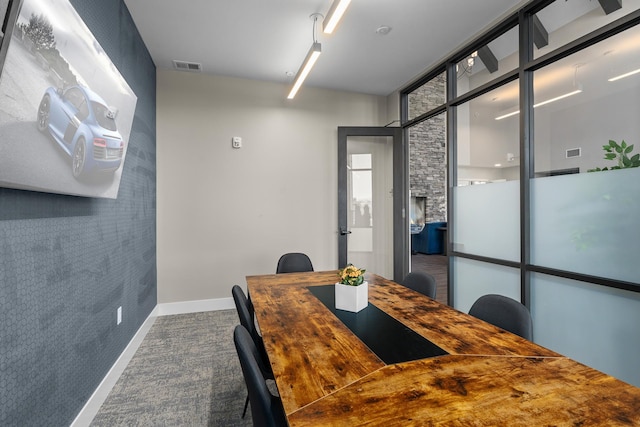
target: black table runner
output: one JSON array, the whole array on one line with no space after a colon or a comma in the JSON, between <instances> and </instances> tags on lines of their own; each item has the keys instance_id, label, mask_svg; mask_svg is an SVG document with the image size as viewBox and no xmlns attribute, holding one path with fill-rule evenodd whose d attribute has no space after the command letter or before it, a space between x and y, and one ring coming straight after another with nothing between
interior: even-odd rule
<instances>
[{"instance_id":1,"label":"black table runner","mask_svg":"<svg viewBox=\"0 0 640 427\"><path fill-rule=\"evenodd\" d=\"M447 352L412 330L370 303L364 309L357 313L341 310L335 308L335 300L334 285L325 285L323 286L313 286L306 288L315 296L366 345L383 361L387 364L392 364L449 354Z\"/></svg>"}]
</instances>

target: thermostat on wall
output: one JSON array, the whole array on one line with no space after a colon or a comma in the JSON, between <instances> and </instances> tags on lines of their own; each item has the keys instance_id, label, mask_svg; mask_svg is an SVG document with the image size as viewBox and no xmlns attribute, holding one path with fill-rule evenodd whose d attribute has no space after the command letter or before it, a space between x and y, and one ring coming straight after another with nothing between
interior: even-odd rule
<instances>
[{"instance_id":1,"label":"thermostat on wall","mask_svg":"<svg viewBox=\"0 0 640 427\"><path fill-rule=\"evenodd\" d=\"M242 138L240 137L233 137L232 140L232 147L235 148L241 148L242 146Z\"/></svg>"}]
</instances>

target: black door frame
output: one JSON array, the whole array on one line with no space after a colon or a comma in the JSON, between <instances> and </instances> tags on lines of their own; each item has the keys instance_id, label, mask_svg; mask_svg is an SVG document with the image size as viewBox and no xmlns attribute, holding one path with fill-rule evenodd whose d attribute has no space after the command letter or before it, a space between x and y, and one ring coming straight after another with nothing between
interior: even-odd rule
<instances>
[{"instance_id":1,"label":"black door frame","mask_svg":"<svg viewBox=\"0 0 640 427\"><path fill-rule=\"evenodd\" d=\"M404 142L404 130L399 127L338 127L338 260L339 268L343 268L347 263L347 237L349 233L347 221L348 216L347 167L347 137L367 136L374 137L382 136L392 137L393 141L393 253L394 277L389 279L399 282L408 274L409 266L409 219L406 211L408 204L408 154Z\"/></svg>"}]
</instances>

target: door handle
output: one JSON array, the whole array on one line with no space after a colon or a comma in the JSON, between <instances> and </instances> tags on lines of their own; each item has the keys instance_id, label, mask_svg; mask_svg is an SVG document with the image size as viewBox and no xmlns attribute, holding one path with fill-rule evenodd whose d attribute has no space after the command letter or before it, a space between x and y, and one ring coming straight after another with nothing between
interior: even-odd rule
<instances>
[{"instance_id":1,"label":"door handle","mask_svg":"<svg viewBox=\"0 0 640 427\"><path fill-rule=\"evenodd\" d=\"M349 230L344 229L346 228L341 228L340 231L340 235L346 235L351 234L351 231Z\"/></svg>"}]
</instances>

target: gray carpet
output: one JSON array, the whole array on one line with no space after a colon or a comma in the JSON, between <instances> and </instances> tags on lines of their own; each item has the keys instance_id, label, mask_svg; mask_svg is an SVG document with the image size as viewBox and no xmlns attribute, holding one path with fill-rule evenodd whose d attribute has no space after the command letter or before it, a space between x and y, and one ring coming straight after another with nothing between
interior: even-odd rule
<instances>
[{"instance_id":1,"label":"gray carpet","mask_svg":"<svg viewBox=\"0 0 640 427\"><path fill-rule=\"evenodd\" d=\"M159 317L154 324L91 424L96 427L110 426L252 426L250 407L244 420L240 418L246 395L246 389L232 337L234 328L239 322L236 310L216 311Z\"/></svg>"}]
</instances>

